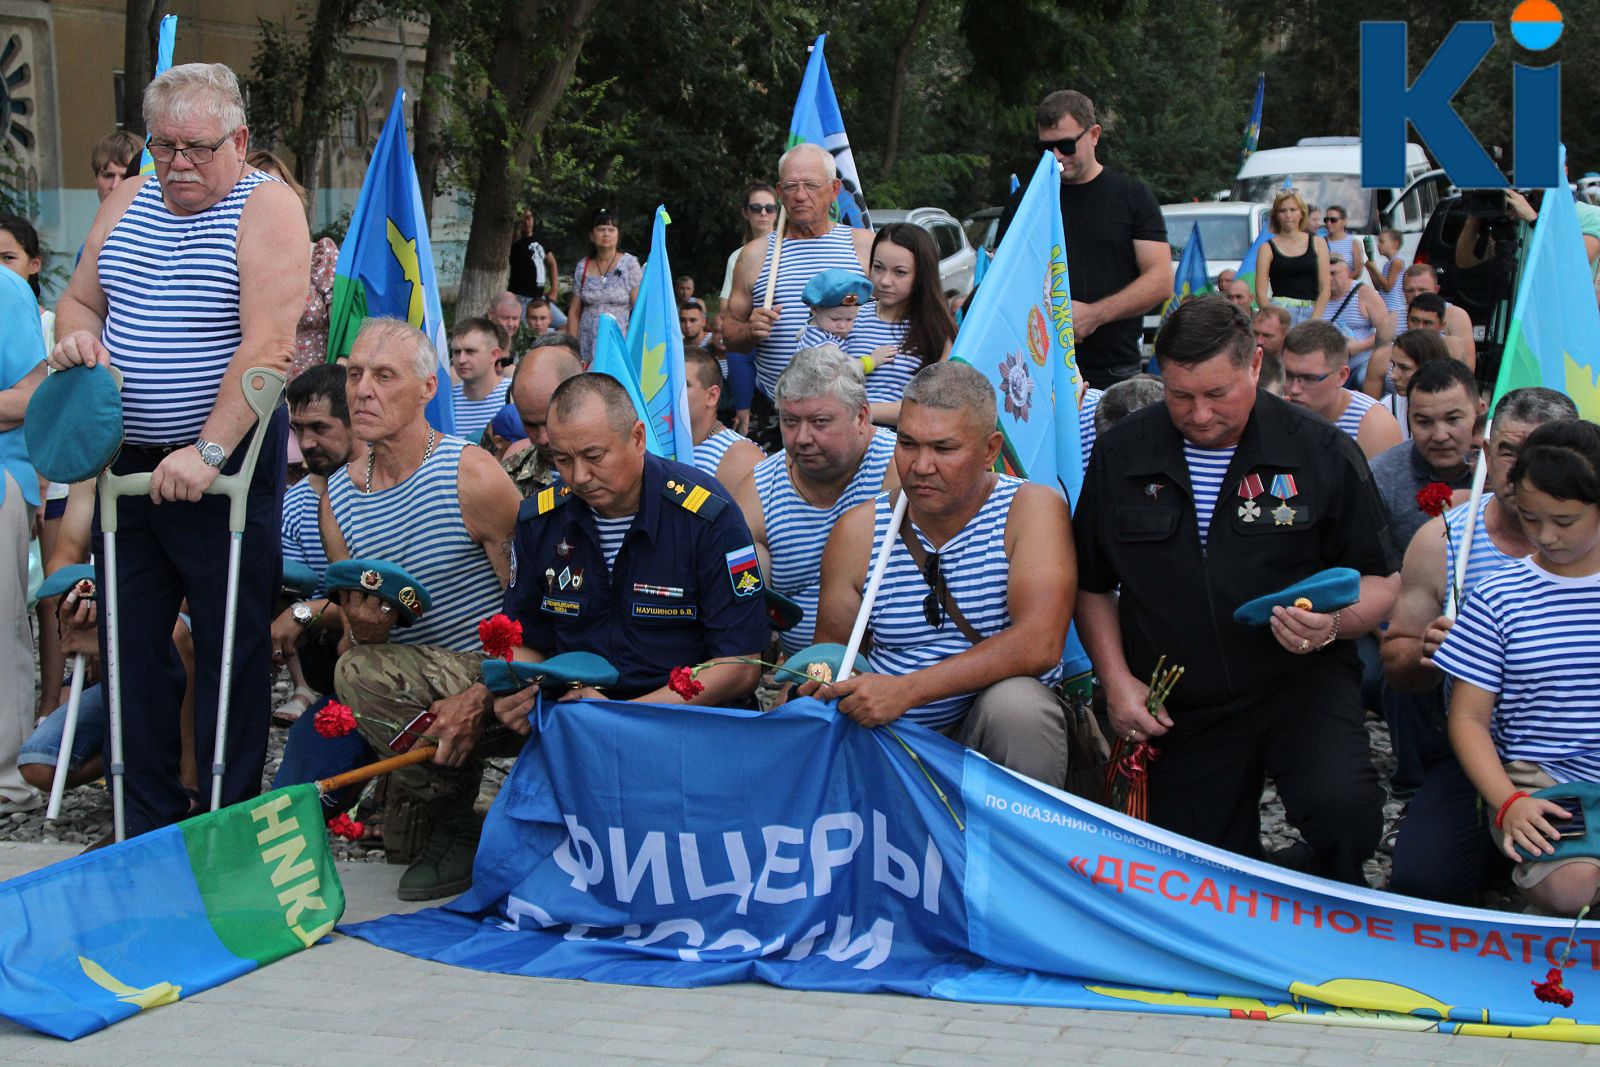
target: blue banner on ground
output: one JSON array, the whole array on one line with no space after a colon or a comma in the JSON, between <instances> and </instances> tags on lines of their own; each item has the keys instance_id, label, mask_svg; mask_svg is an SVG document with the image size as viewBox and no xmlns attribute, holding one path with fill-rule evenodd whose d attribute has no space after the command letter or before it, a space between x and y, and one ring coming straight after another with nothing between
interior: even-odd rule
<instances>
[{"instance_id":1,"label":"blue banner on ground","mask_svg":"<svg viewBox=\"0 0 1600 1067\"><path fill-rule=\"evenodd\" d=\"M768 713L601 702L549 704L489 814L469 893L448 906L343 928L376 944L445 963L498 972L680 987L755 980L794 988L906 993L950 999L1342 1023L1469 1034L1600 1042L1600 925L1582 926L1565 973L1576 1006L1558 1017L1531 992L1567 948L1569 922L1431 904L1302 876L1195 843L1017 776L912 723L867 731L811 699Z\"/></svg>"}]
</instances>

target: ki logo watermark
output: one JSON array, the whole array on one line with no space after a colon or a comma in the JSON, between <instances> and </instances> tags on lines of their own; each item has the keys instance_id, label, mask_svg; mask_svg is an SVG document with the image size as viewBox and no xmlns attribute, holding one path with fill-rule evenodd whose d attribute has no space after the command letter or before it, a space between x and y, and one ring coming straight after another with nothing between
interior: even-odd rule
<instances>
[{"instance_id":1,"label":"ki logo watermark","mask_svg":"<svg viewBox=\"0 0 1600 1067\"><path fill-rule=\"evenodd\" d=\"M1454 183L1460 188L1504 188L1507 180L1450 103L1494 46L1496 29L1491 21L1457 22L1414 80L1408 82L1407 25L1402 22L1363 22L1361 28L1361 101L1362 185L1395 188L1406 185L1406 124L1412 125ZM1560 62L1537 67L1513 63L1514 108L1513 121L1514 184L1524 188L1550 188L1564 183L1560 170ZM1548 0L1523 0L1510 15L1511 38L1523 49L1537 53L1554 45L1564 29L1560 10Z\"/></svg>"}]
</instances>

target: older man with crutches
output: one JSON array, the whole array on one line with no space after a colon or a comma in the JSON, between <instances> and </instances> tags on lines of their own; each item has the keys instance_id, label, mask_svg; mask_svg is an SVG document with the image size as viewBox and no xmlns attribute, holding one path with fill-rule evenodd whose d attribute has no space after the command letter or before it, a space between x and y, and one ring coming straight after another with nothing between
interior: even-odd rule
<instances>
[{"instance_id":1,"label":"older man with crutches","mask_svg":"<svg viewBox=\"0 0 1600 1067\"><path fill-rule=\"evenodd\" d=\"M301 203L287 187L244 163L249 138L238 81L219 63L173 66L151 82L143 100L156 176L123 183L101 206L70 284L58 307L53 367L113 365L122 375L124 447L109 471L113 478L148 476L148 493L117 499L115 520L106 521L116 493L103 491L96 517L97 581L117 634L113 647L101 614L101 641L108 680L116 679L126 802L119 817L130 835L175 822L187 815L190 800L179 782L179 708L184 678L167 641L181 602L188 602L196 648L196 744L202 797L213 805L234 803L258 792L270 717L271 611L281 568L279 531L287 422L281 409L262 419L250 396L271 377L253 370L287 372L309 273L309 237ZM212 491L219 478L244 470L247 481L240 507ZM113 529L116 575L109 582L105 533ZM222 746L213 744L221 706L228 719ZM229 558L243 563L231 581Z\"/></svg>"}]
</instances>

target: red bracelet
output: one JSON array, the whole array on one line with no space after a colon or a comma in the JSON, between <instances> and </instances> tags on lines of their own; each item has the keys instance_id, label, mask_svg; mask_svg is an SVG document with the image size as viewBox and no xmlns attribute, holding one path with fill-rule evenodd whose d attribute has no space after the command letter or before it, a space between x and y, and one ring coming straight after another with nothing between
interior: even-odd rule
<instances>
[{"instance_id":1,"label":"red bracelet","mask_svg":"<svg viewBox=\"0 0 1600 1067\"><path fill-rule=\"evenodd\" d=\"M1502 826L1503 820L1510 807L1519 799L1530 798L1530 793L1519 790L1510 795L1501 805L1494 818L1494 827L1499 830Z\"/></svg>"}]
</instances>

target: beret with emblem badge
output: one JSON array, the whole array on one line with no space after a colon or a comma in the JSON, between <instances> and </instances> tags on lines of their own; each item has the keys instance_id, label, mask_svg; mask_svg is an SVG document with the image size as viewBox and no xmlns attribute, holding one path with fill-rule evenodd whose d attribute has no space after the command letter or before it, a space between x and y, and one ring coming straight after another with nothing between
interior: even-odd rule
<instances>
[{"instance_id":1,"label":"beret with emblem badge","mask_svg":"<svg viewBox=\"0 0 1600 1067\"><path fill-rule=\"evenodd\" d=\"M479 668L484 685L495 695L510 695L538 682L542 689L552 690L588 687L602 689L616 685L619 677L618 671L607 659L593 653L579 651L560 654L538 663L510 662L495 658L485 659Z\"/></svg>"},{"instance_id":2,"label":"beret with emblem badge","mask_svg":"<svg viewBox=\"0 0 1600 1067\"><path fill-rule=\"evenodd\" d=\"M397 564L377 559L347 559L330 564L325 575L326 587L329 593L349 590L363 592L377 596L397 609L399 625L409 626L431 607L431 598L421 583Z\"/></svg>"},{"instance_id":3,"label":"beret with emblem badge","mask_svg":"<svg viewBox=\"0 0 1600 1067\"><path fill-rule=\"evenodd\" d=\"M59 568L44 579L38 587L34 595L35 600L41 600L64 594L80 582L88 581L87 596L92 597L95 576L93 565L88 563L82 563Z\"/></svg>"},{"instance_id":4,"label":"beret with emblem badge","mask_svg":"<svg viewBox=\"0 0 1600 1067\"><path fill-rule=\"evenodd\" d=\"M1277 606L1293 607L1324 614L1348 607L1360 600L1360 573L1351 568L1339 567L1322 571L1276 592L1252 600L1240 606L1233 614L1234 622L1244 625L1266 625L1272 617L1272 609Z\"/></svg>"},{"instance_id":5,"label":"beret with emblem badge","mask_svg":"<svg viewBox=\"0 0 1600 1067\"><path fill-rule=\"evenodd\" d=\"M874 290L872 282L861 272L838 268L832 268L822 271L812 277L803 290L802 299L807 306L814 308L831 308L845 306L858 306L872 300Z\"/></svg>"},{"instance_id":6,"label":"beret with emblem badge","mask_svg":"<svg viewBox=\"0 0 1600 1067\"><path fill-rule=\"evenodd\" d=\"M799 684L810 681L829 683L839 679L846 647L837 643L820 643L808 647L787 658L782 666L775 670L774 675L777 681ZM863 658L858 653L851 674L870 673L870 669Z\"/></svg>"}]
</instances>

